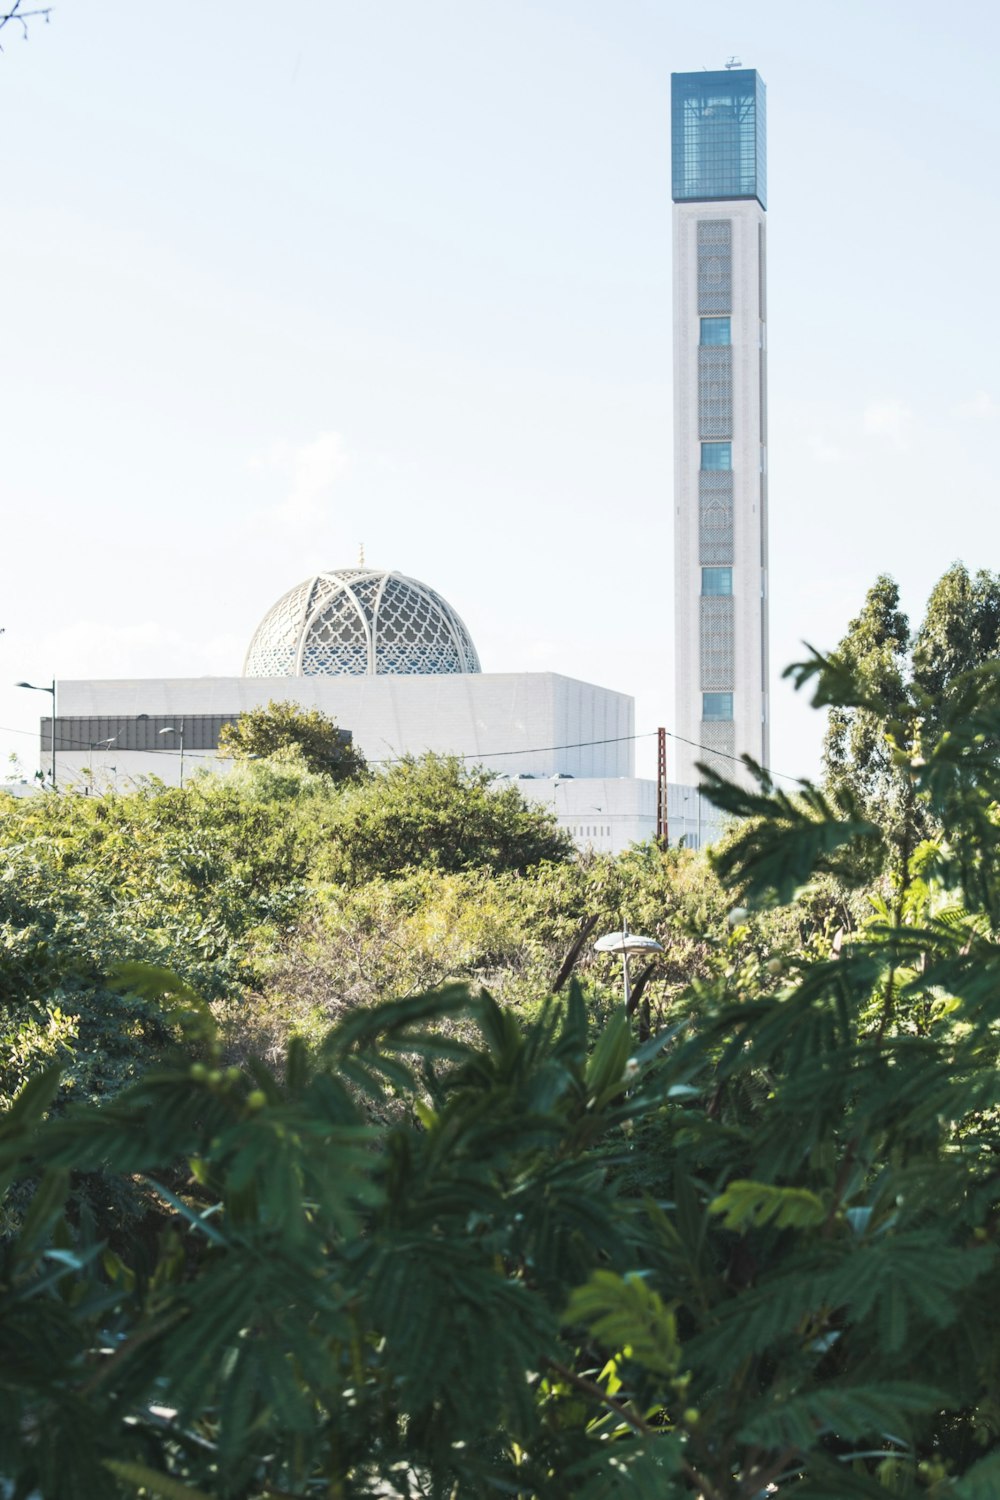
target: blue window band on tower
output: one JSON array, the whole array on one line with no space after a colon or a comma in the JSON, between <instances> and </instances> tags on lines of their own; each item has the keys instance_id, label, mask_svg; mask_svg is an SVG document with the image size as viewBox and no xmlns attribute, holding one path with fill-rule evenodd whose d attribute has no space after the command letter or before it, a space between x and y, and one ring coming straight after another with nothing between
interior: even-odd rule
<instances>
[{"instance_id":1,"label":"blue window band on tower","mask_svg":"<svg viewBox=\"0 0 1000 1500\"><path fill-rule=\"evenodd\" d=\"M728 442L701 442L701 470L706 471L728 471L732 469L732 444Z\"/></svg>"},{"instance_id":2,"label":"blue window band on tower","mask_svg":"<svg viewBox=\"0 0 1000 1500\"><path fill-rule=\"evenodd\" d=\"M754 69L738 69L671 75L672 146L672 194L674 202L756 198L766 209L766 90L762 79Z\"/></svg>"},{"instance_id":3,"label":"blue window band on tower","mask_svg":"<svg viewBox=\"0 0 1000 1500\"><path fill-rule=\"evenodd\" d=\"M700 346L729 346L731 342L731 321L729 317L701 317L700 322Z\"/></svg>"},{"instance_id":4,"label":"blue window band on tower","mask_svg":"<svg viewBox=\"0 0 1000 1500\"><path fill-rule=\"evenodd\" d=\"M725 596L732 595L732 567L704 566L702 570L702 596Z\"/></svg>"},{"instance_id":5,"label":"blue window band on tower","mask_svg":"<svg viewBox=\"0 0 1000 1500\"><path fill-rule=\"evenodd\" d=\"M733 718L733 692L703 692L702 697L702 717L704 721L715 722L731 722Z\"/></svg>"}]
</instances>

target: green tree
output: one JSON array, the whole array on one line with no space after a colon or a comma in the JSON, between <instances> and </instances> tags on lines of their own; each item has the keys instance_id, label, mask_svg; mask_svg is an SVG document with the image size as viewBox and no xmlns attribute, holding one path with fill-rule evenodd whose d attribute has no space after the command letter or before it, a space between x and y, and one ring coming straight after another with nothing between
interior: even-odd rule
<instances>
[{"instance_id":1,"label":"green tree","mask_svg":"<svg viewBox=\"0 0 1000 1500\"><path fill-rule=\"evenodd\" d=\"M852 620L832 659L849 671L865 698L878 699L880 711L852 704L830 706L823 758L828 777L834 784L849 780L865 806L882 798L893 781L890 747L885 738L885 711L904 713L909 705L907 684L910 631L908 619L899 606L899 586L887 575L880 575L869 591L860 614Z\"/></svg>"},{"instance_id":2,"label":"green tree","mask_svg":"<svg viewBox=\"0 0 1000 1500\"><path fill-rule=\"evenodd\" d=\"M365 759L354 746L348 733L339 729L335 721L316 708L308 709L294 703L271 700L266 706L245 711L232 723L223 726L219 741L219 755L236 761L298 754L309 770L338 782L355 779L366 773Z\"/></svg>"},{"instance_id":3,"label":"green tree","mask_svg":"<svg viewBox=\"0 0 1000 1500\"><path fill-rule=\"evenodd\" d=\"M691 850L663 850L639 845L618 858L601 855L539 865L525 875L479 867L452 873L429 867L387 877L373 876L351 886L322 884L312 887L301 920L283 932L279 955L267 963L259 994L237 996L216 1011L224 1020L227 1044L235 1056L281 1056L293 1031L316 1039L336 1020L357 1008L461 980L486 987L497 1000L527 1019L537 1013L585 922L590 928L572 970L583 986L591 1025L596 1031L621 999L621 958L593 951L595 938L627 921L632 929L658 937L664 947L639 998L649 1006L651 1025L666 1025L685 1009L691 981L713 978L732 964L735 950L758 950L765 959L775 944L795 945L817 925L803 905L733 934L725 921L731 903L703 857ZM634 965L633 981L645 971Z\"/></svg>"},{"instance_id":4,"label":"green tree","mask_svg":"<svg viewBox=\"0 0 1000 1500\"><path fill-rule=\"evenodd\" d=\"M327 778L312 776L300 766L269 762L249 762L228 775L200 778L182 790L149 786L124 795L13 798L0 794L0 1104L57 1049L65 1059L65 1087L72 1094L114 1094L160 1057L176 1031L156 996L139 996L111 981L117 965L140 958L175 971L213 1002L243 996L305 901L310 858L327 809L339 794Z\"/></svg>"},{"instance_id":5,"label":"green tree","mask_svg":"<svg viewBox=\"0 0 1000 1500\"><path fill-rule=\"evenodd\" d=\"M943 699L948 687L957 677L984 662L1000 657L1000 575L982 569L971 577L964 566L956 564L945 573L932 590L924 619L913 640L912 651L913 686L920 695L924 716L933 723L938 705Z\"/></svg>"},{"instance_id":6,"label":"green tree","mask_svg":"<svg viewBox=\"0 0 1000 1500\"><path fill-rule=\"evenodd\" d=\"M709 777L717 805L744 821L716 856L720 878L742 896L729 936L658 1036L638 1046L620 1009L596 1028L576 985L523 1016L464 986L348 1011L312 1050L295 1041L278 1073L252 1059L243 1074L220 1055L164 1057L124 1095L44 1118L56 1080L39 1074L0 1119L0 1180L10 1185L6 1239L0 1247L0 1472L15 1493L51 1500L119 1500L138 1491L171 1499L269 1500L273 1495L544 1500L756 1500L769 1493L809 1500L970 1500L996 1494L1000 1474L1000 1191L995 1168L1000 1100L1000 664L991 661L946 683L934 743L903 753L914 800L941 834L898 860L853 926L830 878L844 849L893 836L813 786L788 794L761 775L754 790ZM109 1212L81 1212L72 1175L102 1169L145 1195L142 1232L122 1233ZM740 934L772 921L803 885L815 914L808 942L776 924L784 948L768 959ZM651 851L595 878L609 900L653 901L660 872ZM796 674L836 709L875 702L842 664L811 661ZM192 1027L205 1026L204 1008L187 985L138 968L128 978ZM522 883L526 892L579 874L558 864Z\"/></svg>"},{"instance_id":7,"label":"green tree","mask_svg":"<svg viewBox=\"0 0 1000 1500\"><path fill-rule=\"evenodd\" d=\"M912 849L929 828L927 806L913 799L907 756L932 743L941 729L940 707L952 685L964 674L1000 655L1000 576L984 570L971 577L962 563L955 563L934 586L921 627L913 634L906 614L900 609L898 585L887 575L881 575L869 591L864 606L829 659L829 666L851 683L851 691L830 703L824 750L825 783L834 794L851 796L862 816L877 821L889 836L889 847Z\"/></svg>"},{"instance_id":8,"label":"green tree","mask_svg":"<svg viewBox=\"0 0 1000 1500\"><path fill-rule=\"evenodd\" d=\"M459 757L428 754L421 757L407 757L380 770L376 776L344 791L332 839L317 858L316 873L330 880L350 884L419 868L454 872L476 868L523 872L544 862L570 859L574 849L568 836L557 828L554 815L547 809L530 806L515 786L497 788L495 775L479 766L467 766Z\"/></svg>"},{"instance_id":9,"label":"green tree","mask_svg":"<svg viewBox=\"0 0 1000 1500\"><path fill-rule=\"evenodd\" d=\"M893 876L899 892L851 932L831 932L772 968L738 945L739 928L771 913L854 842L886 837L808 786L792 796L761 777L755 791L710 777L714 800L745 823L718 856L720 875L744 894L726 964L691 990L679 1021L639 1047L619 1009L593 1039L580 988L545 1003L529 1022L461 986L347 1013L312 1053L295 1042L279 1075L258 1064L227 1072L219 1056L159 1066L118 1100L44 1119L54 1080L39 1076L0 1121L0 1175L21 1189L0 1260L0 1471L18 1493L50 1500L117 1500L136 1491L178 1500L269 1500L272 1495L545 1500L756 1500L769 1493L809 1500L975 1500L996 1493L1000 1468L1000 1194L996 1174L1000 1017L1000 667L990 662L947 685L934 747L908 759L915 798L948 836L924 844ZM146 1230L108 1243L100 1222L74 1211L68 1174L103 1165L146 1191ZM842 667L812 662L801 674L827 703L846 707L863 695ZM172 1002L200 1017L195 996L176 985Z\"/></svg>"},{"instance_id":10,"label":"green tree","mask_svg":"<svg viewBox=\"0 0 1000 1500\"><path fill-rule=\"evenodd\" d=\"M673 1076L700 1095L681 1124L676 1118L654 1135L662 1175L647 1179L657 1198L668 1201L648 1283L676 1306L694 1425L686 1451L704 1496L756 1497L770 1484L797 1496L988 1495L997 1492L1000 1461L995 1413L1000 1391L993 1331L981 1325L998 1271L998 1200L992 1163L1000 1012L1000 765L1000 663L988 662L945 683L935 739L896 762L929 826L946 831L902 857L873 893L871 918L852 931L839 928L820 953L799 953L755 976L744 963L701 993L701 1012L671 1061ZM754 792L711 778L713 799L744 823L716 860L723 880L737 885L752 910L782 903L852 846L895 837L808 785L792 796L761 776ZM571 1301L610 1357L630 1339L625 1286L603 1277ZM818 701L844 710L872 700L842 664L811 662L796 675L815 682ZM667 1384L644 1355L645 1380L626 1366L640 1403L666 1399Z\"/></svg>"},{"instance_id":11,"label":"green tree","mask_svg":"<svg viewBox=\"0 0 1000 1500\"><path fill-rule=\"evenodd\" d=\"M588 1056L586 1015L578 992L525 1028L486 997L457 989L356 1013L328 1036L317 1057L294 1046L282 1079L257 1066L250 1078L201 1065L159 1069L109 1112L40 1123L52 1080L41 1078L0 1125L0 1170L15 1171L25 1149L45 1174L0 1266L0 1472L18 1492L53 1500L113 1500L136 1491L165 1497L380 1496L613 1495L647 1471L643 1496L680 1466L681 1456L668 1442L654 1461L639 1444L615 1452L587 1432L574 1377L575 1334L559 1327L571 1289L599 1265L629 1270L635 1214L622 1205L609 1169L626 1123L653 1104L624 1094L631 1040L619 1014ZM64 1216L67 1172L103 1163L146 1182L152 1215L169 1204L173 1226L108 1251L88 1222L77 1231ZM461 1040L446 1024L463 1021Z\"/></svg>"}]
</instances>

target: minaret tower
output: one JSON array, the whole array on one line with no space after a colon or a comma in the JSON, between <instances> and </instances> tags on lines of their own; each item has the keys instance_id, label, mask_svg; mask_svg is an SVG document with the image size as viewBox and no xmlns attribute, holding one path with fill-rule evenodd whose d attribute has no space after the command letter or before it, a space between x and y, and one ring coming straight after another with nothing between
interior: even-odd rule
<instances>
[{"instance_id":1,"label":"minaret tower","mask_svg":"<svg viewBox=\"0 0 1000 1500\"><path fill-rule=\"evenodd\" d=\"M722 71L672 74L675 619L676 688L674 730L706 751L675 740L675 779L694 784L699 759L730 773L737 769L729 757L747 754L766 765L769 758L768 691L766 340L765 256L766 186L765 85L756 71L733 65Z\"/></svg>"}]
</instances>

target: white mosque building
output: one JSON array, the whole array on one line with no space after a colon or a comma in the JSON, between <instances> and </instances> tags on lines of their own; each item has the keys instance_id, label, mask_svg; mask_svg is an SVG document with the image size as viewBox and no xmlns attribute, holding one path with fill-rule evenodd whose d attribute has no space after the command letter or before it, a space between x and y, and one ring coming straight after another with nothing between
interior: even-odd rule
<instances>
[{"instance_id":1,"label":"white mosque building","mask_svg":"<svg viewBox=\"0 0 1000 1500\"><path fill-rule=\"evenodd\" d=\"M48 771L53 764L59 789L120 788L153 776L172 786L206 768L225 768L216 750L222 725L246 710L279 700L317 709L335 719L373 766L428 751L456 756L494 772L504 785L513 780L528 800L546 804L580 847L613 853L656 836L657 782L635 777L634 701L626 694L551 672L483 673L470 632L451 605L429 586L400 573L361 566L317 573L289 590L268 610L252 637L241 676L167 679L66 680L56 683L54 756L51 718L41 721L41 765ZM666 790L670 842L699 846L718 832L717 814L693 788L670 784Z\"/></svg>"}]
</instances>

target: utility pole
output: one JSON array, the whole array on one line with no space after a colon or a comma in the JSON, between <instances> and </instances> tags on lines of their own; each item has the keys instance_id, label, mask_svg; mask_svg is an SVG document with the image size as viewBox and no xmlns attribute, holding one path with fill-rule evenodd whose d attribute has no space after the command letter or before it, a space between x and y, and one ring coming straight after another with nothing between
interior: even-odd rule
<instances>
[{"instance_id":1,"label":"utility pole","mask_svg":"<svg viewBox=\"0 0 1000 1500\"><path fill-rule=\"evenodd\" d=\"M25 689L50 693L52 700L51 738L51 790L56 791L56 685L56 679L53 678L51 686L38 686L22 680L14 685Z\"/></svg>"},{"instance_id":2,"label":"utility pole","mask_svg":"<svg viewBox=\"0 0 1000 1500\"><path fill-rule=\"evenodd\" d=\"M657 792L656 839L661 848L666 849L668 845L668 795L667 772L666 729L662 727L657 730L658 742Z\"/></svg>"}]
</instances>

